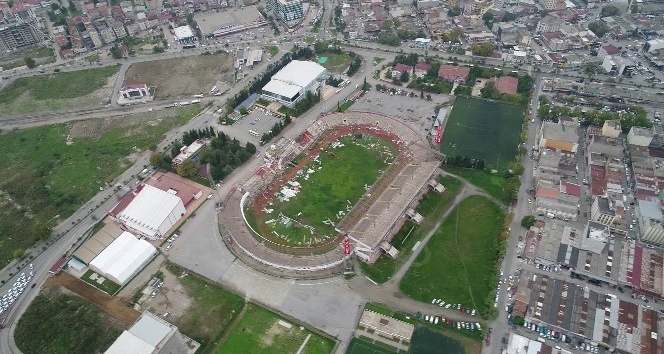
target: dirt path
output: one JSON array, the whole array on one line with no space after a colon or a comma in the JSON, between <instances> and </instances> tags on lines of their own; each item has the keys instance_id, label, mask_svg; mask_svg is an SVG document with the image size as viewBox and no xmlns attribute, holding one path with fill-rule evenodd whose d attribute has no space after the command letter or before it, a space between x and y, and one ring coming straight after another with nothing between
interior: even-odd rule
<instances>
[{"instance_id":1,"label":"dirt path","mask_svg":"<svg viewBox=\"0 0 664 354\"><path fill-rule=\"evenodd\" d=\"M114 318L128 328L140 317L140 313L132 308L128 307L125 303L124 299L120 297L112 297L96 289L68 273L62 271L58 276L50 277L44 285L44 289L62 287L87 300L97 306L108 315Z\"/></svg>"}]
</instances>

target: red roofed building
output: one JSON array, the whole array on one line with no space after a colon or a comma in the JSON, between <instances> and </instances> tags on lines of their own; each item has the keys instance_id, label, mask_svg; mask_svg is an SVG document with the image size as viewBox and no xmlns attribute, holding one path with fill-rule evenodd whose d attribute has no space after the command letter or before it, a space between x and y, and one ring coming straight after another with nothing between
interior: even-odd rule
<instances>
[{"instance_id":1,"label":"red roofed building","mask_svg":"<svg viewBox=\"0 0 664 354\"><path fill-rule=\"evenodd\" d=\"M409 72L407 73L411 74L414 68L411 66L400 63L394 66L392 70L392 76L393 78L397 78L403 74L403 72Z\"/></svg>"},{"instance_id":2,"label":"red roofed building","mask_svg":"<svg viewBox=\"0 0 664 354\"><path fill-rule=\"evenodd\" d=\"M141 98L149 95L149 89L147 85L148 84L135 82L131 82L123 85L120 90L120 95L125 98Z\"/></svg>"},{"instance_id":3,"label":"red roofed building","mask_svg":"<svg viewBox=\"0 0 664 354\"><path fill-rule=\"evenodd\" d=\"M446 65L441 65L438 74L439 78L451 82L458 82L462 83L467 81L470 72L469 68L465 67Z\"/></svg>"},{"instance_id":4,"label":"red roofed building","mask_svg":"<svg viewBox=\"0 0 664 354\"><path fill-rule=\"evenodd\" d=\"M496 89L500 92L504 94L516 94L518 86L518 79L514 77L510 76L504 76L499 78L495 79L495 83Z\"/></svg>"},{"instance_id":5,"label":"red roofed building","mask_svg":"<svg viewBox=\"0 0 664 354\"><path fill-rule=\"evenodd\" d=\"M620 54L620 50L614 46L612 45L602 46L598 51L598 55L597 56L600 61L603 61L606 56L613 55L618 55Z\"/></svg>"},{"instance_id":6,"label":"red roofed building","mask_svg":"<svg viewBox=\"0 0 664 354\"><path fill-rule=\"evenodd\" d=\"M590 177L592 196L601 196L605 194L607 186L606 181L606 170L603 166L591 165L590 173L591 171Z\"/></svg>"},{"instance_id":7,"label":"red roofed building","mask_svg":"<svg viewBox=\"0 0 664 354\"><path fill-rule=\"evenodd\" d=\"M424 62L420 62L418 63L417 63L414 69L415 69L415 74L417 77L421 77L425 76L427 72L430 68L430 66L428 63Z\"/></svg>"}]
</instances>

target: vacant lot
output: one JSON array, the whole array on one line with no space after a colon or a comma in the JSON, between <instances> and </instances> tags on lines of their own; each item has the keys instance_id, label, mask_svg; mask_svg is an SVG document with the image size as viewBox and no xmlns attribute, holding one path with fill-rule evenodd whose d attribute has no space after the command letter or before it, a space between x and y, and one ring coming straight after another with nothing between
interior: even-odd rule
<instances>
[{"instance_id":1,"label":"vacant lot","mask_svg":"<svg viewBox=\"0 0 664 354\"><path fill-rule=\"evenodd\" d=\"M458 97L455 102L448 122L445 128L441 149L446 154L452 156L456 155L467 156L484 160L487 165L496 166L512 162L517 151L523 114L523 108L515 105L480 99L464 97Z\"/></svg>"},{"instance_id":2,"label":"vacant lot","mask_svg":"<svg viewBox=\"0 0 664 354\"><path fill-rule=\"evenodd\" d=\"M222 93L232 85L234 79L233 58L227 54L211 54L145 62L132 64L127 71L123 83L134 82L146 83L155 91L155 98L160 99L183 97L190 97L195 94L201 94L209 92L216 84Z\"/></svg>"},{"instance_id":3,"label":"vacant lot","mask_svg":"<svg viewBox=\"0 0 664 354\"><path fill-rule=\"evenodd\" d=\"M330 339L320 336L265 309L252 304L248 304L240 321L217 350L215 354L252 354L256 353L287 354L297 353L306 354L330 354L334 346L334 342ZM303 345L303 351L298 351Z\"/></svg>"},{"instance_id":4,"label":"vacant lot","mask_svg":"<svg viewBox=\"0 0 664 354\"><path fill-rule=\"evenodd\" d=\"M394 158L396 152L388 143L376 137L364 135L362 139L357 139L352 136L345 136L332 142L307 164L298 171L295 178L285 184L268 205L257 216L258 227L263 236L273 238L276 233L275 242L292 245L314 245L336 237L335 226L375 181Z\"/></svg>"},{"instance_id":5,"label":"vacant lot","mask_svg":"<svg viewBox=\"0 0 664 354\"><path fill-rule=\"evenodd\" d=\"M345 53L325 53L320 55L322 57L326 57L328 58L327 62L321 65L325 67L330 73L337 74L343 74L349 66L352 61L352 59L349 54Z\"/></svg>"},{"instance_id":6,"label":"vacant lot","mask_svg":"<svg viewBox=\"0 0 664 354\"><path fill-rule=\"evenodd\" d=\"M512 201L511 194L508 187L508 180L505 175L499 172L497 173L492 173L486 170L478 170L465 168L445 166L445 171L458 176L464 179L470 183L484 190L489 194L501 200L506 203L510 203Z\"/></svg>"},{"instance_id":7,"label":"vacant lot","mask_svg":"<svg viewBox=\"0 0 664 354\"><path fill-rule=\"evenodd\" d=\"M118 70L118 66L106 67L62 73L55 73L31 77L21 78L14 81L0 92L0 114L6 115L44 111L50 111L74 107L78 108L103 105L109 102L113 87L115 74Z\"/></svg>"},{"instance_id":8,"label":"vacant lot","mask_svg":"<svg viewBox=\"0 0 664 354\"><path fill-rule=\"evenodd\" d=\"M210 353L216 346L214 342L218 340L222 332L226 330L231 322L243 308L244 302L243 298L211 282L193 275L186 275L184 270L169 263L168 270L178 277L178 281L184 288L190 304L182 317L168 319L173 323L185 334L201 343L201 352Z\"/></svg>"},{"instance_id":9,"label":"vacant lot","mask_svg":"<svg viewBox=\"0 0 664 354\"><path fill-rule=\"evenodd\" d=\"M440 298L449 303L458 303L465 307L477 309L481 314L489 310L486 302L495 280L495 264L499 259L499 236L504 216L503 211L489 200L477 195L466 199L453 211L431 239L408 271L400 284L400 289L406 294L419 301L429 302L434 298Z\"/></svg>"},{"instance_id":10,"label":"vacant lot","mask_svg":"<svg viewBox=\"0 0 664 354\"><path fill-rule=\"evenodd\" d=\"M1 135L6 153L0 155L0 163L3 167L0 171L0 218L0 267L4 266L11 260L14 250L28 248L35 240L34 225L42 223L51 226L70 215L103 187L126 169L136 157L161 141L164 133L173 127L182 124L199 112L202 107L189 107L180 109L119 116L80 122L39 127Z\"/></svg>"},{"instance_id":11,"label":"vacant lot","mask_svg":"<svg viewBox=\"0 0 664 354\"><path fill-rule=\"evenodd\" d=\"M442 193L431 191L423 198L416 210L425 218L419 225L409 221L408 220L390 243L400 251L396 259L386 255L381 256L373 265L369 265L363 262L361 264L363 272L373 280L379 283L383 283L389 280L405 260L411 255L414 245L428 234L441 215L460 190L461 186L461 182L454 178L450 177L446 177L439 180L447 189Z\"/></svg>"},{"instance_id":12,"label":"vacant lot","mask_svg":"<svg viewBox=\"0 0 664 354\"><path fill-rule=\"evenodd\" d=\"M121 328L113 324L105 318L101 311L84 300L72 295L55 294L50 296L38 296L30 305L18 322L15 333L15 340L18 348L25 354L87 354L104 352L112 343L121 332Z\"/></svg>"}]
</instances>

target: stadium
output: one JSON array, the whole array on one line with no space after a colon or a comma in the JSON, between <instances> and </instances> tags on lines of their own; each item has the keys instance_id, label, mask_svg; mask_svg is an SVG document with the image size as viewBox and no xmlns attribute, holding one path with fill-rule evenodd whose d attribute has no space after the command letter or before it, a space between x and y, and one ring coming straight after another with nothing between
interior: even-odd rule
<instances>
[{"instance_id":1,"label":"stadium","mask_svg":"<svg viewBox=\"0 0 664 354\"><path fill-rule=\"evenodd\" d=\"M243 184L227 196L220 214L219 225L224 240L235 254L261 264L268 270L284 275L307 276L316 271L336 272L340 270L349 253L354 254L364 262L374 263L383 252L396 257L397 251L389 242L408 218L422 218L414 211L422 196L430 189L443 190L436 180L443 155L430 148L426 138L404 123L380 113L359 111L348 111L322 115L294 139L282 138L269 147L262 166ZM264 210L277 191L291 181L307 162L317 157L335 141L344 136L369 136L381 139L392 146L396 154L372 185L366 186L366 190L335 225L336 236L314 244L284 243L272 235L259 232L252 212ZM351 247L344 247L345 239Z\"/></svg>"}]
</instances>

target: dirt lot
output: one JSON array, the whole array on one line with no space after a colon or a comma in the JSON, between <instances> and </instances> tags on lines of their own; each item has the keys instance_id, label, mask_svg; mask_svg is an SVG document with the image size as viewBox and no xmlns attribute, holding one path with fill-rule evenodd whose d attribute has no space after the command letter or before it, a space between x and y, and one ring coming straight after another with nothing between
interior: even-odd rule
<instances>
[{"instance_id":1,"label":"dirt lot","mask_svg":"<svg viewBox=\"0 0 664 354\"><path fill-rule=\"evenodd\" d=\"M140 132L144 129L149 129L163 122L167 123L178 118L175 110L158 110L160 111L118 115L100 119L91 119L72 123L69 131L69 135L72 139L79 138L90 138L95 140L116 129L122 127L124 131L123 136L130 136Z\"/></svg>"},{"instance_id":2,"label":"dirt lot","mask_svg":"<svg viewBox=\"0 0 664 354\"><path fill-rule=\"evenodd\" d=\"M201 55L184 58L176 58L132 64L127 71L124 78L124 83L133 82L143 82L155 90L155 99L161 99L183 97L190 97L196 94L208 93L212 87L216 85L222 93L232 86L234 73L232 56L225 54L216 54L214 55Z\"/></svg>"},{"instance_id":3,"label":"dirt lot","mask_svg":"<svg viewBox=\"0 0 664 354\"><path fill-rule=\"evenodd\" d=\"M185 315L187 310L192 305L192 300L186 289L181 285L176 276L171 273L166 267L160 269L164 275L164 282L157 292L157 294L154 298L148 297L142 304L142 309L147 310L155 314L162 315L169 311L169 320L178 319Z\"/></svg>"},{"instance_id":4,"label":"dirt lot","mask_svg":"<svg viewBox=\"0 0 664 354\"><path fill-rule=\"evenodd\" d=\"M105 313L118 321L124 326L129 327L139 318L140 312L128 307L124 298L118 297L112 297L98 290L74 277L66 272L62 272L57 276L49 278L44 285L44 290L48 292L55 292L60 291L64 288L98 306Z\"/></svg>"}]
</instances>

